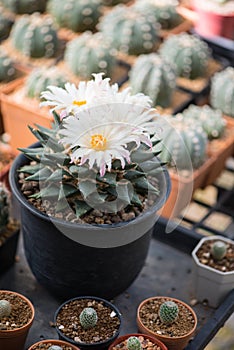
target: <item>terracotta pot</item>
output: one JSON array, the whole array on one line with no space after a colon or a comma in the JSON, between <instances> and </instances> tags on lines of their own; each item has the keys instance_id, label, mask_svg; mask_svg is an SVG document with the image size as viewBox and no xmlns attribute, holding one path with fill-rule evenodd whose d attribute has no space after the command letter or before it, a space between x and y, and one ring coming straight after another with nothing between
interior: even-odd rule
<instances>
[{"instance_id":1,"label":"terracotta pot","mask_svg":"<svg viewBox=\"0 0 234 350\"><path fill-rule=\"evenodd\" d=\"M0 349L5 350L23 350L24 346L27 336L29 330L32 325L34 318L35 313L34 308L34 307L30 301L24 296L20 294L15 292L2 290L1 292L3 292L10 295L11 294L15 294L26 302L30 308L32 313L32 315L28 323L22 327L21 328L17 328L13 330L0 330Z\"/></svg>"},{"instance_id":2,"label":"terracotta pot","mask_svg":"<svg viewBox=\"0 0 234 350\"><path fill-rule=\"evenodd\" d=\"M143 300L139 306L138 305L137 316L137 322L138 328L141 333L148 334L158 339L165 344L168 348L168 350L181 350L185 348L189 341L193 336L195 332L197 325L197 317L195 313L191 307L182 301L174 298L168 297L169 298L168 299L173 301L178 304L181 304L189 310L193 316L194 322L194 326L189 333L179 337L167 337L167 336L156 333L144 326L140 317L140 311L143 305L144 305L150 300L160 299L163 298L167 298L167 297L161 296L156 296L158 297L154 297Z\"/></svg>"},{"instance_id":3,"label":"terracotta pot","mask_svg":"<svg viewBox=\"0 0 234 350\"><path fill-rule=\"evenodd\" d=\"M59 340L51 339L46 340L40 341L32 345L28 348L28 350L32 350L36 349L33 347L38 346L42 344L46 344L51 343L52 345L63 346L71 346L69 347L73 350L79 350L79 348L67 342Z\"/></svg>"},{"instance_id":4,"label":"terracotta pot","mask_svg":"<svg viewBox=\"0 0 234 350\"><path fill-rule=\"evenodd\" d=\"M165 344L164 344L159 340L152 336L144 334L138 333L132 333L134 334L129 334L121 336L114 341L109 347L108 350L112 350L117 344L119 344L130 337L134 336L137 337L141 336L148 339L155 345L156 345L160 346L161 350L166 350L168 349Z\"/></svg>"}]
</instances>

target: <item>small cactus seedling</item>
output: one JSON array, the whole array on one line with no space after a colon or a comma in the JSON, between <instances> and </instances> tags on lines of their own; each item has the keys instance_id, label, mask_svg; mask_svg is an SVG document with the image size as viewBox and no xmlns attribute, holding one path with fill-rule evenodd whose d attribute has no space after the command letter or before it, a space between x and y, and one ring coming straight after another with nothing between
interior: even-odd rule
<instances>
[{"instance_id":1,"label":"small cactus seedling","mask_svg":"<svg viewBox=\"0 0 234 350\"><path fill-rule=\"evenodd\" d=\"M212 107L215 108L220 109L223 113L232 117L234 117L234 69L233 67L229 67L224 70L215 74L211 80L211 84L210 101Z\"/></svg>"},{"instance_id":2,"label":"small cactus seedling","mask_svg":"<svg viewBox=\"0 0 234 350\"><path fill-rule=\"evenodd\" d=\"M14 79L14 78L16 74L16 69L14 68L14 64L11 58L1 49L0 50L0 82L8 82Z\"/></svg>"},{"instance_id":3,"label":"small cactus seedling","mask_svg":"<svg viewBox=\"0 0 234 350\"><path fill-rule=\"evenodd\" d=\"M166 60L162 60L162 59L157 53L152 53L147 55L140 55L136 60L129 74L130 78L130 85L134 94L140 92L149 96L152 101L154 107L158 105L164 108L170 106L173 92L176 86L176 78L174 66Z\"/></svg>"},{"instance_id":4,"label":"small cactus seedling","mask_svg":"<svg viewBox=\"0 0 234 350\"><path fill-rule=\"evenodd\" d=\"M4 6L12 12L18 14L31 14L35 12L44 12L46 7L46 4L47 0L1 0Z\"/></svg>"},{"instance_id":5,"label":"small cactus seedling","mask_svg":"<svg viewBox=\"0 0 234 350\"><path fill-rule=\"evenodd\" d=\"M94 328L97 323L98 318L97 313L94 308L88 307L86 308L84 308L82 312L81 312L79 317L81 325L84 329Z\"/></svg>"},{"instance_id":6,"label":"small cactus seedling","mask_svg":"<svg viewBox=\"0 0 234 350\"><path fill-rule=\"evenodd\" d=\"M171 324L177 319L179 312L178 306L174 301L170 301L170 300L161 304L159 310L159 316L162 323L167 324Z\"/></svg>"},{"instance_id":7,"label":"small cactus seedling","mask_svg":"<svg viewBox=\"0 0 234 350\"><path fill-rule=\"evenodd\" d=\"M35 58L39 58L43 57L47 58L54 57L57 53L59 46L59 42L55 26L51 17L47 15L40 15L39 13L35 13L31 15L23 15L13 26L10 36L12 43L13 47L17 50L22 52L25 56Z\"/></svg>"},{"instance_id":8,"label":"small cactus seedling","mask_svg":"<svg viewBox=\"0 0 234 350\"><path fill-rule=\"evenodd\" d=\"M183 77L189 79L195 79L204 75L206 71L208 63L208 60L210 56L210 52L207 44L196 36L185 33L183 33L176 35L172 35L166 39L163 43L160 48L160 54L163 58L167 59L172 63L176 64L176 70L177 76Z\"/></svg>"},{"instance_id":9,"label":"small cactus seedling","mask_svg":"<svg viewBox=\"0 0 234 350\"><path fill-rule=\"evenodd\" d=\"M70 29L75 32L83 32L87 30L94 31L97 24L101 15L101 4L100 0L69 0L65 1L57 0L50 0L48 4L48 12L52 15L59 27L65 27Z\"/></svg>"},{"instance_id":10,"label":"small cactus seedling","mask_svg":"<svg viewBox=\"0 0 234 350\"><path fill-rule=\"evenodd\" d=\"M223 259L226 255L227 249L227 245L222 241L215 241L212 245L211 250L211 254L214 259L215 260L219 260Z\"/></svg>"},{"instance_id":11,"label":"small cactus seedling","mask_svg":"<svg viewBox=\"0 0 234 350\"><path fill-rule=\"evenodd\" d=\"M56 345L53 345L49 347L48 350L63 350L60 346Z\"/></svg>"},{"instance_id":12,"label":"small cactus seedling","mask_svg":"<svg viewBox=\"0 0 234 350\"><path fill-rule=\"evenodd\" d=\"M124 54L137 55L153 52L159 41L159 32L160 26L152 14L142 14L127 6L119 5L106 15L105 15L100 23L99 28L104 33L104 38L110 40L112 46Z\"/></svg>"},{"instance_id":13,"label":"small cactus seedling","mask_svg":"<svg viewBox=\"0 0 234 350\"><path fill-rule=\"evenodd\" d=\"M142 350L142 346L140 341L138 337L134 336L130 337L129 337L127 341L127 350Z\"/></svg>"},{"instance_id":14,"label":"small cactus seedling","mask_svg":"<svg viewBox=\"0 0 234 350\"><path fill-rule=\"evenodd\" d=\"M11 305L9 301L3 299L1 300L0 301L0 319L4 317L8 317L10 315L11 311Z\"/></svg>"},{"instance_id":15,"label":"small cactus seedling","mask_svg":"<svg viewBox=\"0 0 234 350\"><path fill-rule=\"evenodd\" d=\"M9 221L9 211L8 194L7 190L5 187L1 182L0 184L0 233L2 233L5 229Z\"/></svg>"}]
</instances>

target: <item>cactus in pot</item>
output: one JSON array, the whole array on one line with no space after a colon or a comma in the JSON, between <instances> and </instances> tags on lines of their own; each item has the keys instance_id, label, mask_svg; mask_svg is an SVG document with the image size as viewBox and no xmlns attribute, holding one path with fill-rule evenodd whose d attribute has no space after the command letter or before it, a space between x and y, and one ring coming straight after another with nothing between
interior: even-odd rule
<instances>
[{"instance_id":1,"label":"cactus in pot","mask_svg":"<svg viewBox=\"0 0 234 350\"><path fill-rule=\"evenodd\" d=\"M46 7L46 4L47 0L1 0L1 1L5 8L9 9L12 12L18 14L31 14L35 12L44 12Z\"/></svg>"},{"instance_id":2,"label":"cactus in pot","mask_svg":"<svg viewBox=\"0 0 234 350\"><path fill-rule=\"evenodd\" d=\"M57 67L53 67L47 68L43 67L34 70L30 73L26 81L25 86L26 96L30 97L31 98L39 98L41 93L49 86L54 85L60 87L64 87L64 86L66 82L64 75Z\"/></svg>"},{"instance_id":3,"label":"cactus in pot","mask_svg":"<svg viewBox=\"0 0 234 350\"><path fill-rule=\"evenodd\" d=\"M94 328L97 323L98 319L97 313L95 309L91 307L87 307L83 309L79 316L79 318L81 325L84 329L87 329Z\"/></svg>"},{"instance_id":4,"label":"cactus in pot","mask_svg":"<svg viewBox=\"0 0 234 350\"><path fill-rule=\"evenodd\" d=\"M221 260L226 256L227 250L227 246L225 242L216 240L218 241L216 241L214 242L211 247L211 254L215 261L216 260Z\"/></svg>"},{"instance_id":5,"label":"cactus in pot","mask_svg":"<svg viewBox=\"0 0 234 350\"><path fill-rule=\"evenodd\" d=\"M91 78L92 73L96 73L103 72L108 75L112 75L112 73L116 63L116 50L112 49L111 45L106 40L105 42L101 33L92 34L91 32L86 32L74 39L68 43L65 51L64 60L66 64L74 75L79 76L83 78ZM79 52L79 55L76 54Z\"/></svg>"},{"instance_id":6,"label":"cactus in pot","mask_svg":"<svg viewBox=\"0 0 234 350\"><path fill-rule=\"evenodd\" d=\"M195 79L205 75L208 64L208 61L210 57L210 52L207 44L197 37L186 33L180 33L182 34L172 35L166 39L163 43L160 48L160 54L163 59L168 59L170 63L175 63L177 76L182 77L189 79Z\"/></svg>"},{"instance_id":7,"label":"cactus in pot","mask_svg":"<svg viewBox=\"0 0 234 350\"><path fill-rule=\"evenodd\" d=\"M4 317L8 317L11 313L11 306L10 302L4 299L1 299L0 302L0 320Z\"/></svg>"},{"instance_id":8,"label":"cactus in pot","mask_svg":"<svg viewBox=\"0 0 234 350\"><path fill-rule=\"evenodd\" d=\"M129 82L133 92L134 93L142 92L150 97L154 106L158 105L163 107L167 107L171 104L172 94L176 86L176 78L174 66L166 60L162 60L162 59L157 53L152 53L147 55L140 55L136 60L129 74L130 79Z\"/></svg>"},{"instance_id":9,"label":"cactus in pot","mask_svg":"<svg viewBox=\"0 0 234 350\"><path fill-rule=\"evenodd\" d=\"M47 15L40 15L39 13L35 13L31 15L23 15L13 26L10 37L13 47L19 51L20 51L26 56L34 58L42 58L40 57L50 58L55 56L58 50L59 46L59 41L57 36L56 29L54 25L51 17Z\"/></svg>"},{"instance_id":10,"label":"cactus in pot","mask_svg":"<svg viewBox=\"0 0 234 350\"><path fill-rule=\"evenodd\" d=\"M215 73L211 80L210 105L214 108L220 109L223 113L229 116L234 117L234 68L232 67L227 67L227 68L220 72Z\"/></svg>"},{"instance_id":11,"label":"cactus in pot","mask_svg":"<svg viewBox=\"0 0 234 350\"><path fill-rule=\"evenodd\" d=\"M140 341L138 337L134 336L132 336L128 338L127 343L127 349L130 350L142 350L142 346Z\"/></svg>"},{"instance_id":12,"label":"cactus in pot","mask_svg":"<svg viewBox=\"0 0 234 350\"><path fill-rule=\"evenodd\" d=\"M110 12L104 16L99 25L99 29L103 32L104 38L109 39L113 47L126 54L133 55L138 55L153 52L155 49L159 41L159 30L160 26L152 14L141 14L129 7L119 5Z\"/></svg>"},{"instance_id":13,"label":"cactus in pot","mask_svg":"<svg viewBox=\"0 0 234 350\"><path fill-rule=\"evenodd\" d=\"M226 122L220 110L216 110L207 105L202 106L190 105L187 109L183 111L182 116L187 120L195 121L200 123L203 129L206 133L208 137L209 140L215 139L221 137L224 131L226 124Z\"/></svg>"},{"instance_id":14,"label":"cactus in pot","mask_svg":"<svg viewBox=\"0 0 234 350\"><path fill-rule=\"evenodd\" d=\"M181 23L183 19L182 18L177 11L178 1L176 0L168 0L164 1L158 0L137 0L134 6L133 5L134 9L140 13L149 13L154 14L155 17L158 23L160 23L162 29L171 29L175 27Z\"/></svg>"},{"instance_id":15,"label":"cactus in pot","mask_svg":"<svg viewBox=\"0 0 234 350\"><path fill-rule=\"evenodd\" d=\"M14 62L12 60L4 50L0 49L0 82L8 82L15 78L16 72L16 70L14 66Z\"/></svg>"},{"instance_id":16,"label":"cactus in pot","mask_svg":"<svg viewBox=\"0 0 234 350\"><path fill-rule=\"evenodd\" d=\"M101 15L101 4L100 0L80 0L82 1L70 0L63 1L57 0L50 0L48 4L48 12L52 15L59 27L65 27L75 32L83 32L87 30L94 31L97 24Z\"/></svg>"},{"instance_id":17,"label":"cactus in pot","mask_svg":"<svg viewBox=\"0 0 234 350\"><path fill-rule=\"evenodd\" d=\"M168 300L161 304L159 310L159 317L162 323L163 322L165 324L171 324L177 319L179 314L179 310L177 305L174 301Z\"/></svg>"}]
</instances>

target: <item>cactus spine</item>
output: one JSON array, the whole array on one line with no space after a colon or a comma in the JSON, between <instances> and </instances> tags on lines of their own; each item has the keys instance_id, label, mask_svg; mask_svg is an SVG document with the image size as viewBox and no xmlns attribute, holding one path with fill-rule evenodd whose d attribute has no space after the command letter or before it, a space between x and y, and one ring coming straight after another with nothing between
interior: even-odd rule
<instances>
[{"instance_id":1,"label":"cactus spine","mask_svg":"<svg viewBox=\"0 0 234 350\"><path fill-rule=\"evenodd\" d=\"M10 315L11 311L11 305L9 301L3 299L1 300L0 301L0 319L4 317L8 317Z\"/></svg>"},{"instance_id":2,"label":"cactus spine","mask_svg":"<svg viewBox=\"0 0 234 350\"><path fill-rule=\"evenodd\" d=\"M2 0L3 5L12 12L18 14L31 14L35 12L44 12L46 7L46 4L47 0Z\"/></svg>"},{"instance_id":3,"label":"cactus spine","mask_svg":"<svg viewBox=\"0 0 234 350\"><path fill-rule=\"evenodd\" d=\"M84 308L79 317L81 325L84 329L89 329L95 327L95 326L97 323L98 318L97 313L94 308L88 307L86 308Z\"/></svg>"},{"instance_id":4,"label":"cactus spine","mask_svg":"<svg viewBox=\"0 0 234 350\"><path fill-rule=\"evenodd\" d=\"M101 5L100 0L78 0L80 1L72 0L63 1L57 0L50 0L48 7L48 11L53 17L57 23L59 27L65 27L70 29L76 32L82 32L88 30L92 31L96 29L95 28L101 15Z\"/></svg>"},{"instance_id":5,"label":"cactus spine","mask_svg":"<svg viewBox=\"0 0 234 350\"><path fill-rule=\"evenodd\" d=\"M160 26L157 22L154 16L150 14L140 14L131 8L124 6L119 5L106 15L100 23L99 27L103 33L105 38L108 38L111 42L113 47L122 52L126 54L133 55L138 55L153 52L159 40L158 34Z\"/></svg>"},{"instance_id":6,"label":"cactus spine","mask_svg":"<svg viewBox=\"0 0 234 350\"><path fill-rule=\"evenodd\" d=\"M212 244L211 249L211 254L215 261L216 260L221 260L226 256L227 250L227 245L222 241L216 241Z\"/></svg>"},{"instance_id":7,"label":"cactus spine","mask_svg":"<svg viewBox=\"0 0 234 350\"><path fill-rule=\"evenodd\" d=\"M92 73L104 72L106 75L111 76L116 62L116 54L115 50L113 50L108 42L104 40L102 34L100 33L93 34L89 32L85 32L77 38L74 39L68 43L65 53L64 59L67 65L72 72L74 74L83 78L87 79L92 77ZM76 53L79 52L79 55Z\"/></svg>"},{"instance_id":8,"label":"cactus spine","mask_svg":"<svg viewBox=\"0 0 234 350\"><path fill-rule=\"evenodd\" d=\"M138 57L130 72L130 85L134 94L140 92L141 92L150 97L152 101L154 106L159 105L163 107L167 107L171 104L172 94L176 86L176 78L175 71L172 65L155 53L152 53L147 55L142 55Z\"/></svg>"},{"instance_id":9,"label":"cactus spine","mask_svg":"<svg viewBox=\"0 0 234 350\"><path fill-rule=\"evenodd\" d=\"M177 304L173 301L167 301L160 305L159 312L159 316L162 323L167 324L172 324L178 318L179 310Z\"/></svg>"},{"instance_id":10,"label":"cactus spine","mask_svg":"<svg viewBox=\"0 0 234 350\"><path fill-rule=\"evenodd\" d=\"M206 71L210 55L208 45L204 42L195 36L185 33L181 33L183 34L173 35L167 38L161 46L160 53L163 59L168 59L171 63L175 63L177 76L178 76L190 79L195 79L204 75Z\"/></svg>"},{"instance_id":11,"label":"cactus spine","mask_svg":"<svg viewBox=\"0 0 234 350\"><path fill-rule=\"evenodd\" d=\"M53 24L53 20L49 16L45 15L40 15L39 13L35 13L31 15L23 15L13 26L11 34L12 43L14 47L28 57L37 58L45 57L48 58L55 56L57 52L59 44L59 41L57 37L56 29Z\"/></svg>"},{"instance_id":12,"label":"cactus spine","mask_svg":"<svg viewBox=\"0 0 234 350\"><path fill-rule=\"evenodd\" d=\"M55 67L50 67L52 68L42 68L33 70L28 77L26 81L25 90L26 88L26 95L31 98L35 98L33 97L39 98L42 91L46 90L47 87L53 85L59 87L64 87L66 81L64 77L64 75L59 69Z\"/></svg>"},{"instance_id":13,"label":"cactus spine","mask_svg":"<svg viewBox=\"0 0 234 350\"><path fill-rule=\"evenodd\" d=\"M203 129L206 133L208 137L209 140L221 137L223 133L225 128L226 122L222 115L222 112L219 110L215 110L211 108L211 107L207 105L203 106L190 105L186 110L184 110L182 114L186 120L190 119L200 123Z\"/></svg>"},{"instance_id":14,"label":"cactus spine","mask_svg":"<svg viewBox=\"0 0 234 350\"><path fill-rule=\"evenodd\" d=\"M0 82L3 82L1 81L7 82L13 79L15 79L14 78L16 74L16 70L14 67L13 61L11 59L4 51L0 49Z\"/></svg>"},{"instance_id":15,"label":"cactus spine","mask_svg":"<svg viewBox=\"0 0 234 350\"><path fill-rule=\"evenodd\" d=\"M142 350L142 346L140 340L139 341L138 337L132 336L133 337L129 337L127 341L127 350Z\"/></svg>"},{"instance_id":16,"label":"cactus spine","mask_svg":"<svg viewBox=\"0 0 234 350\"><path fill-rule=\"evenodd\" d=\"M234 69L233 67L229 67L224 70L215 74L211 80L211 85L210 102L212 107L215 108L220 109L223 113L232 117L234 117Z\"/></svg>"},{"instance_id":17,"label":"cactus spine","mask_svg":"<svg viewBox=\"0 0 234 350\"><path fill-rule=\"evenodd\" d=\"M8 223L9 219L9 207L8 198L8 194L7 190L3 184L4 183L0 183L0 233L2 233L5 229Z\"/></svg>"}]
</instances>

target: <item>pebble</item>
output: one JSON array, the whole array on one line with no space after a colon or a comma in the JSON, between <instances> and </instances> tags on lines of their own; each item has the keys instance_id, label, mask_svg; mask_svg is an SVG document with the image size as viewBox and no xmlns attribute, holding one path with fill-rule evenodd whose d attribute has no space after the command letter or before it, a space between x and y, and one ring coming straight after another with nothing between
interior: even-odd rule
<instances>
[{"instance_id":1,"label":"pebble","mask_svg":"<svg viewBox=\"0 0 234 350\"><path fill-rule=\"evenodd\" d=\"M196 299L192 299L190 302L191 307L192 306L195 306L198 302L198 300Z\"/></svg>"}]
</instances>

